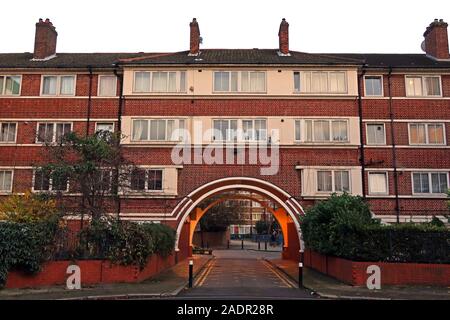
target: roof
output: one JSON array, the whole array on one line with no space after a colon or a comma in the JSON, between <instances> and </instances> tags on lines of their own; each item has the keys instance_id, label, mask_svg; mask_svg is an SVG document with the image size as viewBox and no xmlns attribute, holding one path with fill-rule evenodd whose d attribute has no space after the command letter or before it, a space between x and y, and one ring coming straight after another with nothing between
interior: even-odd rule
<instances>
[{"instance_id":1,"label":"roof","mask_svg":"<svg viewBox=\"0 0 450 320\"><path fill-rule=\"evenodd\" d=\"M438 61L423 54L337 54L329 53L325 54L291 51L289 56L280 56L277 49L205 49L197 56L190 56L187 51L167 53L58 53L55 57L45 61L32 61L33 53L0 53L0 68L86 68L90 66L96 68L112 68L116 63L124 65L337 65L364 65L375 68L397 67L406 68L450 68L450 61Z\"/></svg>"}]
</instances>

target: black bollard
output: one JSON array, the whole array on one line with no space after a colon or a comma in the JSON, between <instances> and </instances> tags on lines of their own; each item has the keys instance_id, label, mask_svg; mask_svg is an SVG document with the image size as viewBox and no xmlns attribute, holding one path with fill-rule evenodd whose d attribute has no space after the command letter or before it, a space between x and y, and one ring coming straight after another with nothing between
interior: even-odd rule
<instances>
[{"instance_id":1,"label":"black bollard","mask_svg":"<svg viewBox=\"0 0 450 320\"><path fill-rule=\"evenodd\" d=\"M265 241L265 251L267 251L267 241Z\"/></svg>"},{"instance_id":2,"label":"black bollard","mask_svg":"<svg viewBox=\"0 0 450 320\"><path fill-rule=\"evenodd\" d=\"M299 275L298 282L298 286L299 288L303 288L303 252L300 252L299 270L299 272L298 277Z\"/></svg>"},{"instance_id":3,"label":"black bollard","mask_svg":"<svg viewBox=\"0 0 450 320\"><path fill-rule=\"evenodd\" d=\"M188 287L191 288L193 287L193 260L190 260L189 263L189 276Z\"/></svg>"},{"instance_id":4,"label":"black bollard","mask_svg":"<svg viewBox=\"0 0 450 320\"><path fill-rule=\"evenodd\" d=\"M230 249L230 240L228 240L227 243L227 249Z\"/></svg>"},{"instance_id":5,"label":"black bollard","mask_svg":"<svg viewBox=\"0 0 450 320\"><path fill-rule=\"evenodd\" d=\"M261 249L260 242L259 240L258 243L258 251Z\"/></svg>"},{"instance_id":6,"label":"black bollard","mask_svg":"<svg viewBox=\"0 0 450 320\"><path fill-rule=\"evenodd\" d=\"M243 251L244 247L244 240L242 237L241 244L241 248Z\"/></svg>"}]
</instances>

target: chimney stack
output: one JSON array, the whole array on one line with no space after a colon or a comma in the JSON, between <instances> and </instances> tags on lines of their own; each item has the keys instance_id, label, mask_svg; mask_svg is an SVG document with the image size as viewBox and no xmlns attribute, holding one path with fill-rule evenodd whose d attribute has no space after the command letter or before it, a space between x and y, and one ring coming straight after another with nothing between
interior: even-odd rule
<instances>
[{"instance_id":1,"label":"chimney stack","mask_svg":"<svg viewBox=\"0 0 450 320\"><path fill-rule=\"evenodd\" d=\"M424 50L426 54L431 56L437 59L450 59L448 39L448 35L447 30L448 24L441 19L435 19L427 28L424 34L425 39L424 44Z\"/></svg>"},{"instance_id":2,"label":"chimney stack","mask_svg":"<svg viewBox=\"0 0 450 320\"><path fill-rule=\"evenodd\" d=\"M280 26L278 35L279 37L279 49L280 55L289 55L289 25L285 18L283 18L281 23Z\"/></svg>"},{"instance_id":3,"label":"chimney stack","mask_svg":"<svg viewBox=\"0 0 450 320\"><path fill-rule=\"evenodd\" d=\"M201 42L199 25L198 24L196 18L193 18L192 22L190 24L190 50L189 55L196 56L199 54L200 50L199 45L200 47L200 42Z\"/></svg>"},{"instance_id":4,"label":"chimney stack","mask_svg":"<svg viewBox=\"0 0 450 320\"><path fill-rule=\"evenodd\" d=\"M47 18L46 20L40 19L38 23L36 23L36 30L35 37L34 52L33 59L40 60L45 59L52 56L56 54L56 50L57 34L56 30L51 21Z\"/></svg>"}]
</instances>

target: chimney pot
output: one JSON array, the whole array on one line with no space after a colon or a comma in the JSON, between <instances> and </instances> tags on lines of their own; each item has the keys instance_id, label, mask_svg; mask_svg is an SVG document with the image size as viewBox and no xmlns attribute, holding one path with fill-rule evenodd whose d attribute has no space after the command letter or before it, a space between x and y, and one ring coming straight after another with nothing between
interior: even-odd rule
<instances>
[{"instance_id":1,"label":"chimney pot","mask_svg":"<svg viewBox=\"0 0 450 320\"><path fill-rule=\"evenodd\" d=\"M33 59L44 59L56 54L56 50L57 34L56 29L48 18L44 21L41 17L36 25L35 39Z\"/></svg>"},{"instance_id":2,"label":"chimney pot","mask_svg":"<svg viewBox=\"0 0 450 320\"><path fill-rule=\"evenodd\" d=\"M425 40L425 50L426 54L433 57L437 59L450 59L447 28L448 24L442 19L435 19L426 29L424 34Z\"/></svg>"}]
</instances>

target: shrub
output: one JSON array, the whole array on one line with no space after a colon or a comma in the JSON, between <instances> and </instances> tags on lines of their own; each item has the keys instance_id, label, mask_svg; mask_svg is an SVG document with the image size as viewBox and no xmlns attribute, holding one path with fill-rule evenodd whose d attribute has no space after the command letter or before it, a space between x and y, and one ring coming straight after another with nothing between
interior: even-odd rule
<instances>
[{"instance_id":1,"label":"shrub","mask_svg":"<svg viewBox=\"0 0 450 320\"><path fill-rule=\"evenodd\" d=\"M42 263L50 259L53 251L54 237L58 228L58 223L56 219L52 219L47 221L35 223L24 223L0 222L0 287L5 284L7 276L9 270L16 269L31 273L35 273L39 271Z\"/></svg>"},{"instance_id":2,"label":"shrub","mask_svg":"<svg viewBox=\"0 0 450 320\"><path fill-rule=\"evenodd\" d=\"M149 233L153 241L153 251L162 257L166 257L173 252L175 244L175 237L176 235L175 230L165 225L159 224L150 223L146 223L142 225L144 227L145 231Z\"/></svg>"},{"instance_id":3,"label":"shrub","mask_svg":"<svg viewBox=\"0 0 450 320\"><path fill-rule=\"evenodd\" d=\"M269 227L269 223L268 222L263 220L260 220L255 223L255 227L257 234L261 235L262 234L267 234L268 232Z\"/></svg>"},{"instance_id":4,"label":"shrub","mask_svg":"<svg viewBox=\"0 0 450 320\"><path fill-rule=\"evenodd\" d=\"M302 232L307 247L323 254L335 256L357 261L415 262L425 262L446 263L450 262L450 231L445 228L428 223L420 224L409 223L394 225L381 225L378 221L371 219L369 209L362 198L345 195L339 196L333 195L329 200L321 202L309 210L302 219Z\"/></svg>"},{"instance_id":5,"label":"shrub","mask_svg":"<svg viewBox=\"0 0 450 320\"><path fill-rule=\"evenodd\" d=\"M19 195L15 194L8 197L0 203L0 220L22 223L32 223L50 219L56 216L57 212L56 203L54 200L49 199L44 195L38 194L34 194L28 191L23 195Z\"/></svg>"}]
</instances>

